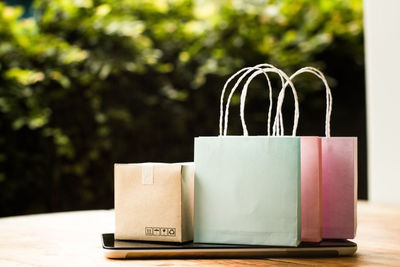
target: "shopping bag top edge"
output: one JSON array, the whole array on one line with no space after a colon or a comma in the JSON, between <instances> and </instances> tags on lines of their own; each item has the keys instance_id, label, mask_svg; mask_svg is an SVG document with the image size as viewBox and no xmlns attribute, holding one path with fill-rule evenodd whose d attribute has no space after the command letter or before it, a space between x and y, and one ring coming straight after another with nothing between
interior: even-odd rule
<instances>
[{"instance_id":1,"label":"shopping bag top edge","mask_svg":"<svg viewBox=\"0 0 400 267\"><path fill-rule=\"evenodd\" d=\"M233 138L299 138L302 136L275 136L257 135L246 136L240 135L228 135L226 136L199 136L194 138L198 138Z\"/></svg>"},{"instance_id":2,"label":"shopping bag top edge","mask_svg":"<svg viewBox=\"0 0 400 267\"><path fill-rule=\"evenodd\" d=\"M114 165L129 165L136 166L157 165L161 165L163 166L168 165L176 165L189 166L194 165L194 162L179 162L175 163L157 162L144 162L140 163L114 163Z\"/></svg>"},{"instance_id":3,"label":"shopping bag top edge","mask_svg":"<svg viewBox=\"0 0 400 267\"><path fill-rule=\"evenodd\" d=\"M340 139L353 138L357 139L359 137L355 136L329 136L331 137L313 135L305 136L293 136L289 135L281 136L277 136L257 135L251 135L247 136L239 135L228 135L224 136L199 136L194 138L229 138L250 137L263 138L267 137L272 138L313 138L335 139Z\"/></svg>"}]
</instances>

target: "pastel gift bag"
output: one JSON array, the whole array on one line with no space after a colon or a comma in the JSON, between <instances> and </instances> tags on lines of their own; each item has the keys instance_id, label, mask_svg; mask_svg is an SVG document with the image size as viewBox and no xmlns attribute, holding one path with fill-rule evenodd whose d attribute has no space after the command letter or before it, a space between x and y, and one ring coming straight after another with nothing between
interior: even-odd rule
<instances>
[{"instance_id":1,"label":"pastel gift bag","mask_svg":"<svg viewBox=\"0 0 400 267\"><path fill-rule=\"evenodd\" d=\"M322 238L331 239L350 239L355 237L357 224L357 137L330 137L330 118L332 111L332 96L326 80L323 74L318 69L307 67L298 71L290 77L292 79L297 75L304 72L312 72L322 79L326 88L326 103L327 101L325 129L326 137L321 137L321 176L322 188L321 192L322 200ZM307 152L308 149L303 149L302 145L302 152ZM276 119L276 123L280 122ZM302 161L302 167L304 166Z\"/></svg>"},{"instance_id":2,"label":"pastel gift bag","mask_svg":"<svg viewBox=\"0 0 400 267\"><path fill-rule=\"evenodd\" d=\"M338 239L350 239L355 237L357 225L357 137L328 137L322 139L322 200L323 222L323 230L322 234L323 238Z\"/></svg>"},{"instance_id":3,"label":"pastel gift bag","mask_svg":"<svg viewBox=\"0 0 400 267\"><path fill-rule=\"evenodd\" d=\"M195 138L195 166L194 229L194 242L203 243L215 243L290 246L297 246L300 241L301 230L300 185L300 141L299 137L248 136L247 131L241 136L226 136L226 126L223 134L220 126L220 136L200 137ZM241 119L244 124L244 110L241 110ZM225 112L225 127L227 124L227 112ZM222 101L226 87L224 87L221 97ZM226 110L230 107L228 101ZM273 70L278 73L278 69Z\"/></svg>"},{"instance_id":4,"label":"pastel gift bag","mask_svg":"<svg viewBox=\"0 0 400 267\"><path fill-rule=\"evenodd\" d=\"M351 239L355 237L357 225L357 182L358 176L357 167L358 169L357 137L332 137L328 136L322 138L322 193L323 229L322 234L323 238L336 239Z\"/></svg>"},{"instance_id":5,"label":"pastel gift bag","mask_svg":"<svg viewBox=\"0 0 400 267\"><path fill-rule=\"evenodd\" d=\"M326 112L326 120L325 127L326 137L321 137L322 198L322 238L327 239L350 239L355 237L357 225L357 170L358 166L357 157L357 137L331 137L330 132L330 118L332 111L332 96L325 78L322 73L314 69L323 79L326 89L326 99L327 103Z\"/></svg>"}]
</instances>

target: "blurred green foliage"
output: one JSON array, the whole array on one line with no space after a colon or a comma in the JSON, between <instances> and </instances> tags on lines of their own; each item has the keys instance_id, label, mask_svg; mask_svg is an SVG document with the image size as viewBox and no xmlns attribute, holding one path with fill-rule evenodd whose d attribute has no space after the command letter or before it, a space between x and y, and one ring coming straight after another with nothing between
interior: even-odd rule
<instances>
[{"instance_id":1,"label":"blurred green foliage","mask_svg":"<svg viewBox=\"0 0 400 267\"><path fill-rule=\"evenodd\" d=\"M37 0L34 5L35 18L21 19L22 9L0 4L0 216L62 210L113 207L113 162L174 161L193 160L193 137L200 135L216 135L218 128L219 96L224 82L230 74L242 67L268 62L291 72L302 66L312 65L326 72L333 87L334 103L333 134L361 135L363 123L354 128L362 118L364 78L363 66L362 0L347 1L335 0L218 1L160 0ZM301 108L300 134L323 135L324 97L321 82L305 76L297 79ZM252 134L265 134L265 80L253 81L249 95L247 117ZM238 117L238 96L234 101L230 134L241 134ZM292 100L286 108L292 113Z\"/></svg>"}]
</instances>

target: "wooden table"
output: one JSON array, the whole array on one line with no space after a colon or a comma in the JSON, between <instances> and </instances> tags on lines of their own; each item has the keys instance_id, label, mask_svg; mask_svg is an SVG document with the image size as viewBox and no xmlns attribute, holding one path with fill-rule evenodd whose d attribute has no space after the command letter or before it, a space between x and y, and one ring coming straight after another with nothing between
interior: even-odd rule
<instances>
[{"instance_id":1,"label":"wooden table","mask_svg":"<svg viewBox=\"0 0 400 267\"><path fill-rule=\"evenodd\" d=\"M227 265L232 266L299 266L303 265L326 266L349 265L362 266L376 266L387 265L400 266L400 205L380 205L363 202L358 203L358 231L356 241L359 247L356 256L339 258L290 258L268 259L239 259L197 260L109 260L104 257L101 246L101 233L114 231L114 214L112 210L104 210L69 212L1 218L0 223L0 266L128 266L223 266Z\"/></svg>"}]
</instances>

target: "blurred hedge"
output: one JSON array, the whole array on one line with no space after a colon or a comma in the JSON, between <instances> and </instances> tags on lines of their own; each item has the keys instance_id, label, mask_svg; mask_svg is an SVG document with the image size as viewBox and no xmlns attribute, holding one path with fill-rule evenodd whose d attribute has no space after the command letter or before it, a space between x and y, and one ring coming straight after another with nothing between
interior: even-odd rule
<instances>
[{"instance_id":1,"label":"blurred hedge","mask_svg":"<svg viewBox=\"0 0 400 267\"><path fill-rule=\"evenodd\" d=\"M334 135L359 135L365 142L362 16L362 0L348 1L333 0L221 1L153 0L79 0L74 1L54 0L38 0L34 6L35 19L19 19L23 10L0 4L0 216L73 209L108 208L113 206L113 162L174 161L193 160L193 137L200 135L216 135L218 126L218 102L223 83L231 73L242 67L267 62L291 72L304 65L313 65L326 73L333 88L334 108L332 131ZM323 135L324 97L321 82L308 76L296 80L301 102L300 134ZM265 82L261 78L252 83L248 101L246 118L252 134L265 134ZM238 117L238 96L233 101L230 134L241 134ZM285 109L287 114L292 114L292 100L288 100ZM292 116L286 115L288 129Z\"/></svg>"}]
</instances>

